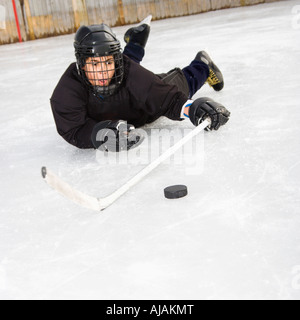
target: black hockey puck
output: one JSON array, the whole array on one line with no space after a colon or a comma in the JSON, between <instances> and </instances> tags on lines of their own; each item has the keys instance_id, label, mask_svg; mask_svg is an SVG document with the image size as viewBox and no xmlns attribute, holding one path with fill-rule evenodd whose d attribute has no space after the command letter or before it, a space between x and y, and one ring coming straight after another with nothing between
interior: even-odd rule
<instances>
[{"instance_id":1,"label":"black hockey puck","mask_svg":"<svg viewBox=\"0 0 300 320\"><path fill-rule=\"evenodd\" d=\"M188 192L187 186L183 185L177 185L168 187L164 190L165 197L168 199L177 199L182 198L186 196L187 196Z\"/></svg>"}]
</instances>

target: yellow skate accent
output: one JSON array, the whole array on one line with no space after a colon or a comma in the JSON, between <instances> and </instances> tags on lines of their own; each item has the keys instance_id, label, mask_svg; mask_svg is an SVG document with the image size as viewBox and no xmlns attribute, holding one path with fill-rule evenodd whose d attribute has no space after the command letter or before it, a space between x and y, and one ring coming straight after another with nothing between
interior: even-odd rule
<instances>
[{"instance_id":1,"label":"yellow skate accent","mask_svg":"<svg viewBox=\"0 0 300 320\"><path fill-rule=\"evenodd\" d=\"M221 82L213 71L214 70L210 69L210 73L208 78L206 82L212 87L213 86L217 84L221 83Z\"/></svg>"}]
</instances>

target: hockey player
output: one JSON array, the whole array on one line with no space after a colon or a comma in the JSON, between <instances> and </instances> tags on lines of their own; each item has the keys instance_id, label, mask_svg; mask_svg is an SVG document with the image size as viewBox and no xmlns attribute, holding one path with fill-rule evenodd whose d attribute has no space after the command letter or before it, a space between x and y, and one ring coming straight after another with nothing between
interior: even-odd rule
<instances>
[{"instance_id":1,"label":"hockey player","mask_svg":"<svg viewBox=\"0 0 300 320\"><path fill-rule=\"evenodd\" d=\"M197 91L207 82L217 91L222 90L224 83L223 76L206 52L200 51L190 65L183 69L176 68L165 74L156 75L139 65L143 58L150 29L149 24L142 24L127 31L124 39L127 44L123 53L119 41L109 27L103 24L102 25L82 26L77 31L74 44L77 63L71 64L60 80L51 98L51 105L58 133L69 143L79 148L99 148L106 151L116 151L127 150L140 144L143 138L136 128L152 122L163 116L179 121L186 117L196 126L209 116L211 120L210 130L217 130L229 120L230 113L225 107L209 98L201 98L194 101L190 100ZM113 131L115 139L109 137Z\"/></svg>"}]
</instances>

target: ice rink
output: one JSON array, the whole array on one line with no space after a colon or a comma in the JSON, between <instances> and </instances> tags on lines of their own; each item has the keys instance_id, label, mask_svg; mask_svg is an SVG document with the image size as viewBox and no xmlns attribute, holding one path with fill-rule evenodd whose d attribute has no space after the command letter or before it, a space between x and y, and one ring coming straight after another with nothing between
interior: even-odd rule
<instances>
[{"instance_id":1,"label":"ice rink","mask_svg":"<svg viewBox=\"0 0 300 320\"><path fill-rule=\"evenodd\" d=\"M93 150L80 150L68 144L57 134L50 106L49 99L59 79L70 63L74 62L73 35L64 36L11 45L0 46L1 89L0 130L1 207L0 212L0 299L300 299L300 61L300 1L293 0L212 12L191 16L153 22L143 66L156 73L187 65L201 49L206 49L225 75L225 89L217 94L207 84L195 97L208 96L225 105L232 113L230 121L217 132L204 132L203 170L194 175L187 173L186 165L163 164L105 211L98 213L83 208L69 201L47 186L41 177L40 168L45 165L78 189L95 196L104 196L116 189L142 169L144 165L103 165ZM185 198L173 201L164 198L163 189L171 184L187 184L190 194ZM147 128L194 128L190 122L173 122L163 118ZM113 28L120 40L129 27Z\"/></svg>"}]
</instances>

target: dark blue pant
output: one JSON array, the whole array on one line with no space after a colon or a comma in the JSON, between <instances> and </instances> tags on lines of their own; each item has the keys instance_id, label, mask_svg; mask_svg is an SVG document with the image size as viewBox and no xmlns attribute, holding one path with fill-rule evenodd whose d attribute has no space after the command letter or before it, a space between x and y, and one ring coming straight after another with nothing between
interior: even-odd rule
<instances>
[{"instance_id":1,"label":"dark blue pant","mask_svg":"<svg viewBox=\"0 0 300 320\"><path fill-rule=\"evenodd\" d=\"M209 75L209 69L208 65L201 61L195 60L193 60L190 65L186 67L182 70L187 80L189 86L190 92L189 98L192 98L195 93L204 85Z\"/></svg>"},{"instance_id":2,"label":"dark blue pant","mask_svg":"<svg viewBox=\"0 0 300 320\"><path fill-rule=\"evenodd\" d=\"M127 56L132 60L139 64L142 60L145 54L145 51L143 47L134 44L129 42L126 46L123 53Z\"/></svg>"},{"instance_id":3,"label":"dark blue pant","mask_svg":"<svg viewBox=\"0 0 300 320\"><path fill-rule=\"evenodd\" d=\"M209 68L203 61L193 60L190 65L186 67L182 70L188 83L190 93L189 94L189 98L192 98L197 91L204 85L209 75ZM136 45L132 43L128 43L124 50L124 54L137 63L141 62L145 54L145 49L140 46Z\"/></svg>"}]
</instances>

